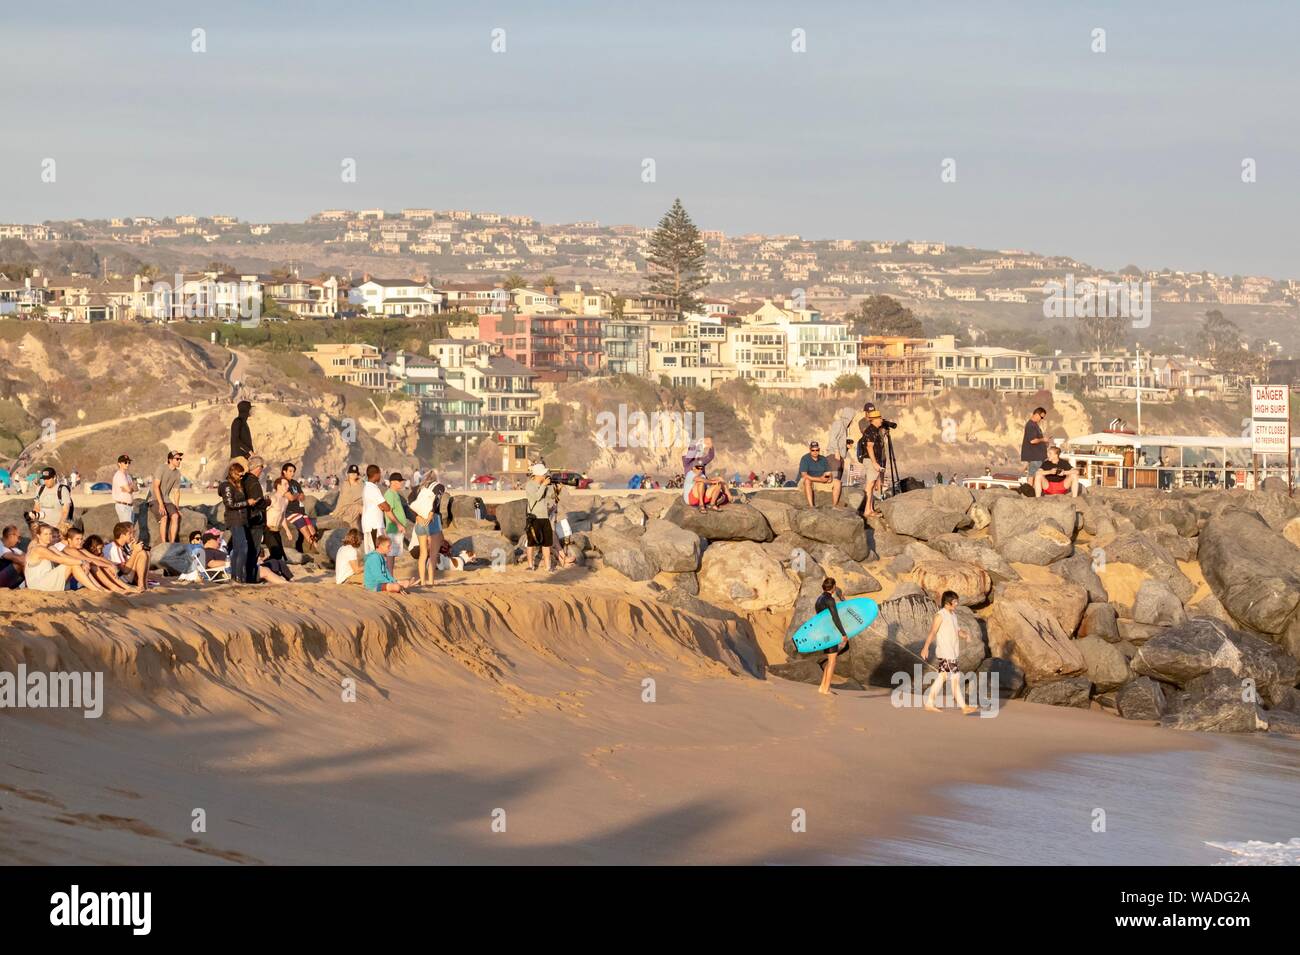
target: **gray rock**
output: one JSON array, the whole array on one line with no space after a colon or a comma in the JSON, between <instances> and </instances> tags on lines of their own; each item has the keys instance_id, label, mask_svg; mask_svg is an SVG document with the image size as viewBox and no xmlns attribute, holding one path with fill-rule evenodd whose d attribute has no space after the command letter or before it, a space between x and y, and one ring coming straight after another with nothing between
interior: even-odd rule
<instances>
[{"instance_id":1,"label":"gray rock","mask_svg":"<svg viewBox=\"0 0 1300 955\"><path fill-rule=\"evenodd\" d=\"M1242 652L1229 637L1231 629L1222 623L1204 618L1195 618L1181 625L1168 628L1147 640L1140 646L1132 664L1134 672L1182 687L1193 679L1219 667L1238 673L1245 667Z\"/></svg>"},{"instance_id":2,"label":"gray rock","mask_svg":"<svg viewBox=\"0 0 1300 955\"><path fill-rule=\"evenodd\" d=\"M1163 632L1165 628L1159 625L1145 624L1138 623L1130 619L1119 617L1117 621L1120 639L1140 645Z\"/></svg>"},{"instance_id":3,"label":"gray rock","mask_svg":"<svg viewBox=\"0 0 1300 955\"><path fill-rule=\"evenodd\" d=\"M819 545L813 555L826 576L834 578L844 594L849 597L877 592L882 589L878 580L864 569L860 563L854 561L833 545Z\"/></svg>"},{"instance_id":4,"label":"gray rock","mask_svg":"<svg viewBox=\"0 0 1300 955\"><path fill-rule=\"evenodd\" d=\"M1252 732L1267 728L1267 722L1261 718L1261 709L1255 704L1242 700L1240 693L1224 689L1216 693L1193 700L1162 717L1161 724L1170 728L1183 730L1228 733Z\"/></svg>"},{"instance_id":5,"label":"gray rock","mask_svg":"<svg viewBox=\"0 0 1300 955\"><path fill-rule=\"evenodd\" d=\"M1079 523L1078 501L1067 496L1028 498L1018 495L1013 497L999 498L991 509L992 521L990 527L990 535L996 548L1002 552L1004 542L1045 527L1052 527L1072 542Z\"/></svg>"},{"instance_id":6,"label":"gray rock","mask_svg":"<svg viewBox=\"0 0 1300 955\"><path fill-rule=\"evenodd\" d=\"M1099 692L1109 692L1120 688L1134 678L1128 661L1118 647L1097 636L1091 636L1077 639L1073 642L1082 654L1087 668L1087 676Z\"/></svg>"},{"instance_id":7,"label":"gray rock","mask_svg":"<svg viewBox=\"0 0 1300 955\"><path fill-rule=\"evenodd\" d=\"M834 545L851 559L859 561L866 559L869 551L865 525L861 517L846 509L814 508L793 510L794 530L802 536L821 543Z\"/></svg>"},{"instance_id":8,"label":"gray rock","mask_svg":"<svg viewBox=\"0 0 1300 955\"><path fill-rule=\"evenodd\" d=\"M660 519L650 519L643 534L638 542L641 548L660 571L679 573L695 572L699 569L702 550L702 541L698 535L671 522Z\"/></svg>"},{"instance_id":9,"label":"gray rock","mask_svg":"<svg viewBox=\"0 0 1300 955\"><path fill-rule=\"evenodd\" d=\"M993 655L1009 659L1022 669L1030 686L1083 675L1087 668L1083 655L1057 619L1044 607L1027 600L1006 599L999 595L993 602L993 611L988 620L989 650Z\"/></svg>"},{"instance_id":10,"label":"gray rock","mask_svg":"<svg viewBox=\"0 0 1300 955\"><path fill-rule=\"evenodd\" d=\"M930 548L950 559L976 565L985 570L993 583L1017 581L1021 579L1019 574L1003 556L987 543L981 540L967 538L957 533L951 533L934 538L927 543Z\"/></svg>"},{"instance_id":11,"label":"gray rock","mask_svg":"<svg viewBox=\"0 0 1300 955\"><path fill-rule=\"evenodd\" d=\"M1138 623L1160 626L1173 626L1185 622L1187 618L1182 602L1164 582L1154 579L1148 579L1142 582L1135 597L1133 608L1133 620Z\"/></svg>"},{"instance_id":12,"label":"gray rock","mask_svg":"<svg viewBox=\"0 0 1300 955\"><path fill-rule=\"evenodd\" d=\"M149 566L153 568L161 568L177 575L188 573L193 569L193 559L188 544L184 543L157 544L150 552Z\"/></svg>"},{"instance_id":13,"label":"gray rock","mask_svg":"<svg viewBox=\"0 0 1300 955\"><path fill-rule=\"evenodd\" d=\"M778 537L794 530L794 513L796 509L792 504L755 495L748 502L763 515L772 530Z\"/></svg>"},{"instance_id":14,"label":"gray rock","mask_svg":"<svg viewBox=\"0 0 1300 955\"><path fill-rule=\"evenodd\" d=\"M503 502L496 505L495 516L500 530L503 535L513 542L518 542L525 535L527 511L527 501L522 498Z\"/></svg>"},{"instance_id":15,"label":"gray rock","mask_svg":"<svg viewBox=\"0 0 1300 955\"><path fill-rule=\"evenodd\" d=\"M1117 643L1121 640L1116 609L1110 603L1090 603L1085 609L1077 632L1079 637L1096 636L1111 643Z\"/></svg>"},{"instance_id":16,"label":"gray rock","mask_svg":"<svg viewBox=\"0 0 1300 955\"><path fill-rule=\"evenodd\" d=\"M1088 592L1088 598L1092 603L1106 604L1109 600L1109 595L1102 580L1094 568L1091 555L1080 552L1051 564L1049 570L1067 580L1080 585Z\"/></svg>"},{"instance_id":17,"label":"gray rock","mask_svg":"<svg viewBox=\"0 0 1300 955\"><path fill-rule=\"evenodd\" d=\"M763 542L772 540L775 536L763 515L751 505L735 502L724 506L721 510L701 512L687 505L679 498L664 512L664 519L693 532L709 541L749 541Z\"/></svg>"},{"instance_id":18,"label":"gray rock","mask_svg":"<svg viewBox=\"0 0 1300 955\"><path fill-rule=\"evenodd\" d=\"M995 677L997 681L997 691L1000 697L1006 699L1014 698L1023 692L1026 685L1024 671L1010 660L1002 657L991 656L982 661L979 667L979 672L989 674L990 682Z\"/></svg>"},{"instance_id":19,"label":"gray rock","mask_svg":"<svg viewBox=\"0 0 1300 955\"><path fill-rule=\"evenodd\" d=\"M1300 737L1300 715L1291 712L1269 710L1262 715L1269 733L1295 739Z\"/></svg>"},{"instance_id":20,"label":"gray rock","mask_svg":"<svg viewBox=\"0 0 1300 955\"><path fill-rule=\"evenodd\" d=\"M659 569L639 545L639 541L618 530L610 530L603 524L591 532L589 538L590 544L599 552L603 565L615 570L632 580L643 581L651 580Z\"/></svg>"},{"instance_id":21,"label":"gray rock","mask_svg":"<svg viewBox=\"0 0 1300 955\"><path fill-rule=\"evenodd\" d=\"M1148 721L1154 722L1160 720L1165 710L1165 694L1160 684L1146 676L1141 676L1122 686L1118 691L1116 697L1116 704L1119 715L1126 719Z\"/></svg>"},{"instance_id":22,"label":"gray rock","mask_svg":"<svg viewBox=\"0 0 1300 955\"><path fill-rule=\"evenodd\" d=\"M867 519L866 531L869 550L869 557L879 559L889 559L901 553L910 539L896 533L887 527L880 517Z\"/></svg>"},{"instance_id":23,"label":"gray rock","mask_svg":"<svg viewBox=\"0 0 1300 955\"><path fill-rule=\"evenodd\" d=\"M915 491L889 498L882 504L881 510L889 526L895 533L922 540L926 540L953 532L970 522L965 512L937 507L922 492Z\"/></svg>"},{"instance_id":24,"label":"gray rock","mask_svg":"<svg viewBox=\"0 0 1300 955\"><path fill-rule=\"evenodd\" d=\"M1271 528L1254 512L1232 506L1211 518L1202 532L1199 559L1205 578L1215 595L1234 620L1255 631L1279 636L1286 632L1300 604L1300 550Z\"/></svg>"},{"instance_id":25,"label":"gray rock","mask_svg":"<svg viewBox=\"0 0 1300 955\"><path fill-rule=\"evenodd\" d=\"M1091 682L1085 677L1071 677L1047 683L1030 686L1023 698L1028 702L1049 705L1079 708L1085 709L1089 707L1091 691Z\"/></svg>"}]
</instances>

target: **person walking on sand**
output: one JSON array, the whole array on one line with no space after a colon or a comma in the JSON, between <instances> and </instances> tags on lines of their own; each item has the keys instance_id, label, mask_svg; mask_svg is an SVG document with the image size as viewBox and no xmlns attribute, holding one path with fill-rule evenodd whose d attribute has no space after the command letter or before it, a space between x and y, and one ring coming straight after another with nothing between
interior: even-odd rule
<instances>
[{"instance_id":1,"label":"person walking on sand","mask_svg":"<svg viewBox=\"0 0 1300 955\"><path fill-rule=\"evenodd\" d=\"M836 595L837 583L834 578L826 577L822 583L822 592L816 599L814 615L829 609L833 622L843 638L838 646L828 652L823 663L823 675L818 693L825 695L833 695L830 688L838 656L847 648L848 637L838 614Z\"/></svg>"},{"instance_id":2,"label":"person walking on sand","mask_svg":"<svg viewBox=\"0 0 1300 955\"><path fill-rule=\"evenodd\" d=\"M954 698L964 715L976 712L977 707L966 705L961 685L961 674L958 663L961 640L973 638L971 634L961 626L956 615L959 599L958 594L951 590L941 593L940 609L936 614L920 655L923 662L934 642L938 675L925 699L924 709L931 712L941 712L934 702L945 681L951 682Z\"/></svg>"}]
</instances>

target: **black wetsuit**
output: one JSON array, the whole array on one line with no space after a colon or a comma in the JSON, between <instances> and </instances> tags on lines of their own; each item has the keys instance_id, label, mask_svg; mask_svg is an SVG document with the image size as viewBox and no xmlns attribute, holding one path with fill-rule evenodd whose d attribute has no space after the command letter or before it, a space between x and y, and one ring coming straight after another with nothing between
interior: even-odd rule
<instances>
[{"instance_id":1,"label":"black wetsuit","mask_svg":"<svg viewBox=\"0 0 1300 955\"><path fill-rule=\"evenodd\" d=\"M837 602L832 594L824 592L817 599L815 605L815 613L819 613L825 610L830 610L832 620L843 637L842 643L849 638L839 617L836 607ZM828 648L828 652L836 652L833 650Z\"/></svg>"}]
</instances>

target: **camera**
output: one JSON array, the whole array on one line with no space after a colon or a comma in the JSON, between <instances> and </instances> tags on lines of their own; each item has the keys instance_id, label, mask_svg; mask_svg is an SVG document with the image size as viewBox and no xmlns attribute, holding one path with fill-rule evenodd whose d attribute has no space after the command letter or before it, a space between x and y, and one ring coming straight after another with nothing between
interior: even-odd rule
<instances>
[{"instance_id":1,"label":"camera","mask_svg":"<svg viewBox=\"0 0 1300 955\"><path fill-rule=\"evenodd\" d=\"M892 430L897 428L898 426L897 422L888 420L882 420L881 424L881 428L888 430Z\"/></svg>"}]
</instances>

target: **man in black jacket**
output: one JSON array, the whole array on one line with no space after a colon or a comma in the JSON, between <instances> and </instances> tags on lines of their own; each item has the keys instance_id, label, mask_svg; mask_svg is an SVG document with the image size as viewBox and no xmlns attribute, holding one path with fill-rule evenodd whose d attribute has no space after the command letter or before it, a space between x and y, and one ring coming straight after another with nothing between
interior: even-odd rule
<instances>
[{"instance_id":1,"label":"man in black jacket","mask_svg":"<svg viewBox=\"0 0 1300 955\"><path fill-rule=\"evenodd\" d=\"M249 466L242 479L242 488L245 499L250 502L247 511L246 521L249 544L246 581L257 582L259 578L257 565L260 558L266 521L265 515L270 502L261 482L264 463L262 458L254 456L249 459Z\"/></svg>"},{"instance_id":2,"label":"man in black jacket","mask_svg":"<svg viewBox=\"0 0 1300 955\"><path fill-rule=\"evenodd\" d=\"M253 454L253 446L250 429L247 420L251 412L251 403L246 400L242 400L237 404L238 414L231 424L231 450L230 455L232 459L240 458L249 459Z\"/></svg>"}]
</instances>

